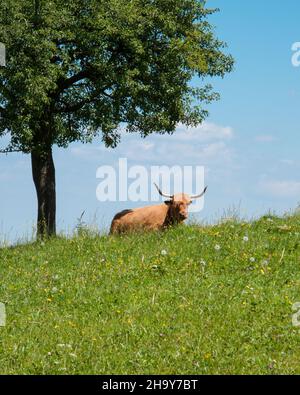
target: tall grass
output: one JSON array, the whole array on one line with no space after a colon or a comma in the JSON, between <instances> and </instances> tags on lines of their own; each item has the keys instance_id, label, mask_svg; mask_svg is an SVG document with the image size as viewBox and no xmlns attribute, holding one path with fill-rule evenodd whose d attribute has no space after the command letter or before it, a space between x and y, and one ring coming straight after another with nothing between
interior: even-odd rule
<instances>
[{"instance_id":1,"label":"tall grass","mask_svg":"<svg viewBox=\"0 0 300 395\"><path fill-rule=\"evenodd\" d=\"M0 249L0 302L5 303L7 319L6 326L0 328L0 374L149 374L225 374L300 373L299 328L292 325L293 304L300 301L300 214L293 214L279 218L270 214L249 223L231 215L214 225L200 225L179 226L164 232L152 232L110 237L90 230L81 222L80 230L71 239L62 236L46 241Z\"/></svg>"}]
</instances>

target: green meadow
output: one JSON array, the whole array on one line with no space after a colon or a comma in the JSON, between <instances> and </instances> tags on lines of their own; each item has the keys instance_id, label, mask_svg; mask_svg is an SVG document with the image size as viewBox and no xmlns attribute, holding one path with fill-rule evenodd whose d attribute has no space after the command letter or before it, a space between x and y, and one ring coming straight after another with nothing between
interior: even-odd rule
<instances>
[{"instance_id":1,"label":"green meadow","mask_svg":"<svg viewBox=\"0 0 300 395\"><path fill-rule=\"evenodd\" d=\"M199 225L179 226L163 232L142 233L120 236L99 235L81 227L79 234L71 238L62 237L0 249L0 301L6 306L6 326L0 327L0 374L271 374L300 373L300 330L297 326L297 311L293 311L294 304L300 301L300 214L291 214L280 218L268 215L254 221L225 220L216 225Z\"/></svg>"}]
</instances>

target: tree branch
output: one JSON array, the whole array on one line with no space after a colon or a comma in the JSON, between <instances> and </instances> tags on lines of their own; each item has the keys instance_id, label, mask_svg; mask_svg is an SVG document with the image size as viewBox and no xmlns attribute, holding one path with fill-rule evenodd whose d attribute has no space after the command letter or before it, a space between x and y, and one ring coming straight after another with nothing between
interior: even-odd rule
<instances>
[{"instance_id":1,"label":"tree branch","mask_svg":"<svg viewBox=\"0 0 300 395\"><path fill-rule=\"evenodd\" d=\"M11 147L10 149L9 147L5 149L3 150L4 149L0 149L0 154L5 154L17 152L24 152L20 149L15 149Z\"/></svg>"},{"instance_id":2,"label":"tree branch","mask_svg":"<svg viewBox=\"0 0 300 395\"><path fill-rule=\"evenodd\" d=\"M79 110L85 105L91 103L94 99L89 98L89 99L82 100L81 102L76 103L72 105L67 105L66 103L64 107L54 111L54 112L59 114L63 113L67 113L74 112Z\"/></svg>"},{"instance_id":3,"label":"tree branch","mask_svg":"<svg viewBox=\"0 0 300 395\"><path fill-rule=\"evenodd\" d=\"M105 92L105 90L109 88L108 87L104 87L100 92L98 91L93 93L92 95L85 99L77 103L72 104L74 105L69 105L65 103L63 103L64 105L64 107L56 110L54 112L59 114L62 113L68 113L80 110L82 107L93 102L98 96L103 95L111 99L113 97Z\"/></svg>"},{"instance_id":4,"label":"tree branch","mask_svg":"<svg viewBox=\"0 0 300 395\"><path fill-rule=\"evenodd\" d=\"M88 69L87 71L86 69L79 72L71 77L64 79L60 79L57 84L59 93L63 91L71 86L75 83L78 82L83 79L87 78L89 75Z\"/></svg>"}]
</instances>

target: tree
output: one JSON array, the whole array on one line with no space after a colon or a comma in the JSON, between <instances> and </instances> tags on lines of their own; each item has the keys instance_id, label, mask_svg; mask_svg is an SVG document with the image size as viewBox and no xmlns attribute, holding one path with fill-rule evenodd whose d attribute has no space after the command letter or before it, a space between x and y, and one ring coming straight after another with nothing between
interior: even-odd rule
<instances>
[{"instance_id":1,"label":"tree","mask_svg":"<svg viewBox=\"0 0 300 395\"><path fill-rule=\"evenodd\" d=\"M7 66L0 68L0 137L7 133L10 137L9 145L1 152L20 151L31 155L32 171L38 202L37 232L39 236L55 234L55 170L52 155L53 144L63 148L75 141L89 142L100 133L106 146L115 147L120 139L119 126L125 124L128 132L138 132L143 138L153 132L173 134L178 122L188 125L197 125L208 115L204 105L219 97L210 86L203 83L201 87L192 86L191 81L194 76L199 76L202 82L205 77L223 76L233 68L233 58L224 52L225 44L216 38L207 17L217 10L206 9L205 1L189 0L1 0L0 11L0 41L6 45Z\"/></svg>"}]
</instances>

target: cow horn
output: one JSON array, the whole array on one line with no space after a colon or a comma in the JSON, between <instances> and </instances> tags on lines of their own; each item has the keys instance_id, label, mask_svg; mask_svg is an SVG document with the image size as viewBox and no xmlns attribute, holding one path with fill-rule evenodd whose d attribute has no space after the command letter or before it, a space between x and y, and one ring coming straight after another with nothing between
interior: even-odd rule
<instances>
[{"instance_id":1,"label":"cow horn","mask_svg":"<svg viewBox=\"0 0 300 395\"><path fill-rule=\"evenodd\" d=\"M207 186L206 186L201 194L197 195L190 196L191 199L196 199L202 197L205 193L207 189Z\"/></svg>"},{"instance_id":2,"label":"cow horn","mask_svg":"<svg viewBox=\"0 0 300 395\"><path fill-rule=\"evenodd\" d=\"M171 198L172 200L173 196L174 195L169 195L162 192L159 188L155 182L154 184L158 191L161 196L169 198Z\"/></svg>"}]
</instances>

